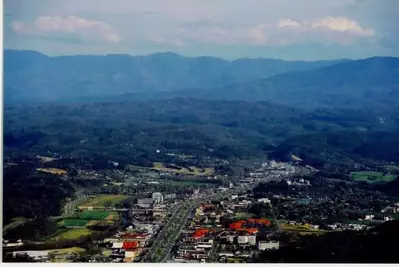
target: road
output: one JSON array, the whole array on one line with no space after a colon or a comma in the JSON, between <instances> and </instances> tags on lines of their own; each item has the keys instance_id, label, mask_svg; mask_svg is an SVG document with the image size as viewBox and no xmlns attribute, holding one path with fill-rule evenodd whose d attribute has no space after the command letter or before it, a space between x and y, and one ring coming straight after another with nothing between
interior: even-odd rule
<instances>
[{"instance_id":1,"label":"road","mask_svg":"<svg viewBox=\"0 0 399 267\"><path fill-rule=\"evenodd\" d=\"M8 224L3 227L3 235L10 229L18 227L20 225L22 225L26 223L27 222L31 221L33 219L23 219L25 220L20 220L12 222Z\"/></svg>"},{"instance_id":2,"label":"road","mask_svg":"<svg viewBox=\"0 0 399 267\"><path fill-rule=\"evenodd\" d=\"M174 211L172 217L169 219L167 224L157 237L147 255L143 259L144 262L165 262L170 256L170 252L177 239L179 238L180 234L184 227L192 210L202 203L211 200L219 200L228 197L241 191L249 190L252 186L243 186L245 187L235 188L225 192L219 193L215 193L205 197L188 201L181 204L178 209Z\"/></svg>"},{"instance_id":3,"label":"road","mask_svg":"<svg viewBox=\"0 0 399 267\"><path fill-rule=\"evenodd\" d=\"M212 200L219 200L241 192L245 192L254 188L260 183L269 182L273 180L280 180L286 177L283 176L269 176L264 179L253 184L249 184L240 186L221 193L216 193L206 197L194 200L187 202L189 207L175 214L181 214L180 220L174 224L170 229L165 227L164 235L159 239L157 243L154 242L153 247L151 248L152 254L148 256L152 263L153 262L166 262L170 257L170 252L176 241L179 237L188 219L190 212L199 205L205 201ZM278 228L280 229L280 225L277 223ZM152 253L157 252L155 255Z\"/></svg>"},{"instance_id":4,"label":"road","mask_svg":"<svg viewBox=\"0 0 399 267\"><path fill-rule=\"evenodd\" d=\"M72 216L75 211L77 205L87 199L87 196L85 195L79 195L77 199L71 201L65 204L62 215L58 216L50 217L55 220L58 219L59 219L63 217L67 217Z\"/></svg>"}]
</instances>

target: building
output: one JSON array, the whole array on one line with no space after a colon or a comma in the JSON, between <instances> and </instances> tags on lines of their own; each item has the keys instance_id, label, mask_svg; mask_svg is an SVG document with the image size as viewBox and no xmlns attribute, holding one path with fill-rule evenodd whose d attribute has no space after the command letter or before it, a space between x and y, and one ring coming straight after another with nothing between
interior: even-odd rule
<instances>
[{"instance_id":1,"label":"building","mask_svg":"<svg viewBox=\"0 0 399 267\"><path fill-rule=\"evenodd\" d=\"M138 199L138 202L136 202L140 205L152 205L154 201L153 198L145 198L141 199Z\"/></svg>"},{"instance_id":2,"label":"building","mask_svg":"<svg viewBox=\"0 0 399 267\"><path fill-rule=\"evenodd\" d=\"M26 255L33 259L33 260L38 261L47 260L49 256L49 251L17 251L12 253L14 257L18 255Z\"/></svg>"},{"instance_id":3,"label":"building","mask_svg":"<svg viewBox=\"0 0 399 267\"><path fill-rule=\"evenodd\" d=\"M279 249L279 242L277 241L259 241L258 244L258 250L262 251L267 250L275 249Z\"/></svg>"},{"instance_id":4,"label":"building","mask_svg":"<svg viewBox=\"0 0 399 267\"><path fill-rule=\"evenodd\" d=\"M267 198L260 198L262 199L258 199L258 203L270 204L272 202Z\"/></svg>"},{"instance_id":5,"label":"building","mask_svg":"<svg viewBox=\"0 0 399 267\"><path fill-rule=\"evenodd\" d=\"M124 242L137 242L139 247L144 247L147 243L151 237L151 235L149 234L132 234L126 233L128 234L124 234L119 237L119 240Z\"/></svg>"},{"instance_id":6,"label":"building","mask_svg":"<svg viewBox=\"0 0 399 267\"><path fill-rule=\"evenodd\" d=\"M393 218L389 216L386 216L383 218L385 222L388 221L394 220L393 219Z\"/></svg>"},{"instance_id":7,"label":"building","mask_svg":"<svg viewBox=\"0 0 399 267\"><path fill-rule=\"evenodd\" d=\"M248 242L248 236L238 236L237 240L238 244L247 244Z\"/></svg>"},{"instance_id":8,"label":"building","mask_svg":"<svg viewBox=\"0 0 399 267\"><path fill-rule=\"evenodd\" d=\"M176 194L166 194L164 197L165 200L174 199L176 198Z\"/></svg>"},{"instance_id":9,"label":"building","mask_svg":"<svg viewBox=\"0 0 399 267\"><path fill-rule=\"evenodd\" d=\"M366 215L365 218L365 220L372 220L374 217L374 215Z\"/></svg>"},{"instance_id":10,"label":"building","mask_svg":"<svg viewBox=\"0 0 399 267\"><path fill-rule=\"evenodd\" d=\"M252 246L255 246L256 244L256 237L255 235L252 235L248 236L248 244Z\"/></svg>"},{"instance_id":11,"label":"building","mask_svg":"<svg viewBox=\"0 0 399 267\"><path fill-rule=\"evenodd\" d=\"M212 248L213 244L213 239L209 239L208 241L204 242L199 242L196 244L197 248Z\"/></svg>"},{"instance_id":12,"label":"building","mask_svg":"<svg viewBox=\"0 0 399 267\"><path fill-rule=\"evenodd\" d=\"M158 192L152 194L152 199L155 204L159 204L163 203L163 197L162 193Z\"/></svg>"}]
</instances>

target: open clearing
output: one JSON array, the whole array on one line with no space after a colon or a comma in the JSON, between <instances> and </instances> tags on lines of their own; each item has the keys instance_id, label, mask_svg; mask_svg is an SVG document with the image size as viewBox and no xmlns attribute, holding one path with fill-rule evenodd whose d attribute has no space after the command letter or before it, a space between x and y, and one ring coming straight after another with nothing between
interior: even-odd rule
<instances>
[{"instance_id":1,"label":"open clearing","mask_svg":"<svg viewBox=\"0 0 399 267\"><path fill-rule=\"evenodd\" d=\"M65 170L60 169L56 168L40 168L36 169L39 173L40 172L48 173L58 175L63 175L67 174L67 171Z\"/></svg>"},{"instance_id":2,"label":"open clearing","mask_svg":"<svg viewBox=\"0 0 399 267\"><path fill-rule=\"evenodd\" d=\"M83 236L88 236L92 233L87 229L83 228L84 229L71 229L60 234L54 237L53 240L74 240L79 238Z\"/></svg>"},{"instance_id":3,"label":"open clearing","mask_svg":"<svg viewBox=\"0 0 399 267\"><path fill-rule=\"evenodd\" d=\"M307 232L323 232L322 230L314 229L307 225L294 225L283 223L282 222L281 227L286 231L297 231L302 233Z\"/></svg>"},{"instance_id":4,"label":"open clearing","mask_svg":"<svg viewBox=\"0 0 399 267\"><path fill-rule=\"evenodd\" d=\"M105 207L106 204L108 204L112 207L128 198L128 196L122 195L105 195L101 196L97 196L86 201L85 201L79 205L80 208L89 207Z\"/></svg>"},{"instance_id":5,"label":"open clearing","mask_svg":"<svg viewBox=\"0 0 399 267\"><path fill-rule=\"evenodd\" d=\"M155 162L153 163L153 167L152 169L159 171L172 173L179 174L189 175L198 176L211 176L215 173L213 168L200 168L193 166L187 167L182 167L172 164L165 165L164 163L159 162Z\"/></svg>"},{"instance_id":6,"label":"open clearing","mask_svg":"<svg viewBox=\"0 0 399 267\"><path fill-rule=\"evenodd\" d=\"M376 183L389 182L395 180L396 176L394 175L386 174L385 176L382 172L368 171L360 171L358 172L351 172L352 179L356 181L362 181L370 183Z\"/></svg>"}]
</instances>

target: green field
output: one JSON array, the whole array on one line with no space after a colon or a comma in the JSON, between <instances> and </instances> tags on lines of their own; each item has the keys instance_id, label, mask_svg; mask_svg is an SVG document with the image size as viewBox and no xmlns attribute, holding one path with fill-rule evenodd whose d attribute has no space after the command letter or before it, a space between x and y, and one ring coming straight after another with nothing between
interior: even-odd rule
<instances>
[{"instance_id":1,"label":"green field","mask_svg":"<svg viewBox=\"0 0 399 267\"><path fill-rule=\"evenodd\" d=\"M397 214L391 214L391 217L395 220L399 220L399 213L395 213Z\"/></svg>"},{"instance_id":2,"label":"green field","mask_svg":"<svg viewBox=\"0 0 399 267\"><path fill-rule=\"evenodd\" d=\"M104 195L102 196L97 196L86 201L85 201L78 206L81 207L106 207L104 206L109 205L112 207L128 198L128 196L122 195Z\"/></svg>"},{"instance_id":3,"label":"green field","mask_svg":"<svg viewBox=\"0 0 399 267\"><path fill-rule=\"evenodd\" d=\"M362 181L370 183L378 183L389 182L395 180L396 176L394 175L386 174L385 176L382 172L368 171L360 171L358 172L351 172L352 179L356 181Z\"/></svg>"},{"instance_id":4,"label":"green field","mask_svg":"<svg viewBox=\"0 0 399 267\"><path fill-rule=\"evenodd\" d=\"M88 211L77 212L75 215L76 219L86 220L87 221L86 223L90 220L103 220L107 218L113 212L108 211L104 211L86 210Z\"/></svg>"},{"instance_id":5,"label":"green field","mask_svg":"<svg viewBox=\"0 0 399 267\"><path fill-rule=\"evenodd\" d=\"M70 219L65 219L58 223L59 226L71 227L72 226L86 226L88 224L89 220L87 219L80 219L68 218Z\"/></svg>"}]
</instances>

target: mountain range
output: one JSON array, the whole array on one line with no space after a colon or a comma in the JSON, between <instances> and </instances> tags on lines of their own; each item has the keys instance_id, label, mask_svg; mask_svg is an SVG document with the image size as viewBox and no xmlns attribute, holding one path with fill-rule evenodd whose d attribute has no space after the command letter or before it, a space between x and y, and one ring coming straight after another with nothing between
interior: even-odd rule
<instances>
[{"instance_id":1,"label":"mountain range","mask_svg":"<svg viewBox=\"0 0 399 267\"><path fill-rule=\"evenodd\" d=\"M81 99L85 100L138 99L157 99L178 97L217 100L265 101L302 108L380 108L399 108L399 58L377 57L359 60L345 60L306 62L302 61L287 61L271 59L242 59L230 61L212 57L189 58L172 53L158 53L145 56L114 55L94 56L65 56L51 57L32 51L4 50L4 58L5 102L34 101L67 101Z\"/></svg>"}]
</instances>

